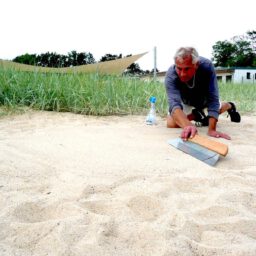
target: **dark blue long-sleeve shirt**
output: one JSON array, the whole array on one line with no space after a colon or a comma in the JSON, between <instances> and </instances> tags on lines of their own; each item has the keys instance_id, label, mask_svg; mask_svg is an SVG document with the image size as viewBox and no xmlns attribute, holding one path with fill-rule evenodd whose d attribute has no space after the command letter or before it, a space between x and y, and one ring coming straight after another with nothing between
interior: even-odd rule
<instances>
[{"instance_id":1,"label":"dark blue long-sleeve shirt","mask_svg":"<svg viewBox=\"0 0 256 256\"><path fill-rule=\"evenodd\" d=\"M169 108L169 112L171 113L178 108L183 109L182 102L187 105L189 105L199 109L208 108L208 115L217 119L218 119L220 106L219 99L219 94L217 80L215 71L212 62L206 58L200 57L199 60L199 65L196 71L194 79L194 88L189 88L187 84L181 81L178 76L175 69L175 65L171 66L167 72L165 79L165 84L168 98ZM188 83L191 85L193 84L193 77Z\"/></svg>"}]
</instances>

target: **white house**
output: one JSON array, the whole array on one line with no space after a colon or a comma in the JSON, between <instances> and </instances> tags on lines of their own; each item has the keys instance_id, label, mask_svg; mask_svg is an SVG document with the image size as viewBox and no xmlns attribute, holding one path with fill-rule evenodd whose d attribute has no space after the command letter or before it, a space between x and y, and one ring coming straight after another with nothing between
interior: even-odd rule
<instances>
[{"instance_id":1,"label":"white house","mask_svg":"<svg viewBox=\"0 0 256 256\"><path fill-rule=\"evenodd\" d=\"M227 82L238 83L256 83L256 68L250 68L238 67L235 67L231 68L215 68L218 81L225 83Z\"/></svg>"},{"instance_id":2,"label":"white house","mask_svg":"<svg viewBox=\"0 0 256 256\"><path fill-rule=\"evenodd\" d=\"M240 67L228 68L217 67L219 68L215 68L217 78L219 82L225 83L229 82L236 83L256 83L256 68L244 68ZM164 82L165 77L166 73L165 71L161 72L156 73L156 80L160 82ZM142 76L143 81L144 80L149 81L153 79L153 76L154 75L151 74Z\"/></svg>"}]
</instances>

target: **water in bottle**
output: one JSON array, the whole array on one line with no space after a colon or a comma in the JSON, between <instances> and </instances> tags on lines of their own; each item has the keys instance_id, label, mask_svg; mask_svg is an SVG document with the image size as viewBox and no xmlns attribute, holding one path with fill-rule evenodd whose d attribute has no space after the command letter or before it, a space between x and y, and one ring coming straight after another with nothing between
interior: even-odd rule
<instances>
[{"instance_id":1,"label":"water in bottle","mask_svg":"<svg viewBox=\"0 0 256 256\"><path fill-rule=\"evenodd\" d=\"M155 125L157 124L156 115L156 109L155 107L156 97L152 96L149 100L151 105L150 110L146 118L146 124L151 125Z\"/></svg>"}]
</instances>

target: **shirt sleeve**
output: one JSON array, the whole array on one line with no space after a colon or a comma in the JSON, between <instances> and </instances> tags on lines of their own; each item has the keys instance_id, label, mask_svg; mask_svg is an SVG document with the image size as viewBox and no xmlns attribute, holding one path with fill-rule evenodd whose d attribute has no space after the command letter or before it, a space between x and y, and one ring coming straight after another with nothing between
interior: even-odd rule
<instances>
[{"instance_id":1,"label":"shirt sleeve","mask_svg":"<svg viewBox=\"0 0 256 256\"><path fill-rule=\"evenodd\" d=\"M219 115L220 104L219 97L219 93L217 79L215 71L213 66L211 63L210 70L211 73L210 78L209 90L208 101L208 115L217 119L218 119Z\"/></svg>"},{"instance_id":2,"label":"shirt sleeve","mask_svg":"<svg viewBox=\"0 0 256 256\"><path fill-rule=\"evenodd\" d=\"M172 116L173 111L178 108L180 109L184 109L183 108L181 101L181 96L179 91L177 87L177 81L176 76L174 72L174 67L170 67L168 71L167 72L165 79L165 84L168 100L169 108L169 112Z\"/></svg>"}]
</instances>

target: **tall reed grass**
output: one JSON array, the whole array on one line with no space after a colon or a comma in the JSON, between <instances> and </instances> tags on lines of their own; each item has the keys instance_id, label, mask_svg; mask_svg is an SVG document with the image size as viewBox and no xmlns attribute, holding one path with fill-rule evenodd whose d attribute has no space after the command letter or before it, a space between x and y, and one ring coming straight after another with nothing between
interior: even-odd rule
<instances>
[{"instance_id":1,"label":"tall reed grass","mask_svg":"<svg viewBox=\"0 0 256 256\"><path fill-rule=\"evenodd\" d=\"M70 112L92 115L112 115L135 114L146 114L149 108L149 104L148 99L153 95L157 97L156 107L159 115L165 116L168 109L168 104L164 84L156 81L147 82L138 78L121 76L116 76L92 74L59 74L24 72L15 71L10 69L6 70L0 69L0 104L1 106L0 115L13 111L26 108L30 108L40 110ZM236 103L238 109L243 113L256 111L256 84L220 84L219 86L221 99L225 101L232 101Z\"/></svg>"},{"instance_id":2,"label":"tall reed grass","mask_svg":"<svg viewBox=\"0 0 256 256\"><path fill-rule=\"evenodd\" d=\"M157 97L157 107L159 114L166 113L167 107L167 103L164 85L158 82L144 82L138 78L121 76L99 75L95 73L91 74L58 74L42 73L20 72L9 70L0 70L0 104L11 109L15 108L28 107L39 110L58 111L71 112L92 115L111 115L134 114L145 114L149 107L148 99L153 95Z\"/></svg>"},{"instance_id":3,"label":"tall reed grass","mask_svg":"<svg viewBox=\"0 0 256 256\"><path fill-rule=\"evenodd\" d=\"M221 100L224 101L231 101L236 103L237 107L241 113L251 113L256 112L256 83L243 83L239 84L227 83L222 83L224 84L219 84L220 96Z\"/></svg>"}]
</instances>

